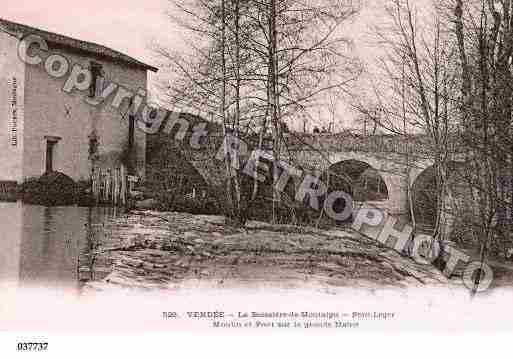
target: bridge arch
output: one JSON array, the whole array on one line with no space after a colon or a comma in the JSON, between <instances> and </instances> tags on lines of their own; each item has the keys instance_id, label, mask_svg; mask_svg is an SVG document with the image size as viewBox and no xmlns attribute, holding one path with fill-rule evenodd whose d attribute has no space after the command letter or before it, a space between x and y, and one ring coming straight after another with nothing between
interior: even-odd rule
<instances>
[{"instance_id":1,"label":"bridge arch","mask_svg":"<svg viewBox=\"0 0 513 359\"><path fill-rule=\"evenodd\" d=\"M354 160L366 163L374 172L380 176L386 186L387 196L383 196L379 197L373 201L369 200L366 202L391 214L398 215L407 215L408 211L408 200L406 188L406 176L408 168L405 163L403 155L390 153L385 155L367 152L357 152L353 151L347 152L338 151L330 153L328 159L330 164L334 164L348 160Z\"/></svg>"},{"instance_id":2,"label":"bridge arch","mask_svg":"<svg viewBox=\"0 0 513 359\"><path fill-rule=\"evenodd\" d=\"M361 202L374 201L384 201L389 199L389 190L385 180L378 170L368 163L357 159L346 159L333 164L328 169L329 177L325 177L324 181L329 187L329 191L336 191L341 190L351 195L355 201Z\"/></svg>"},{"instance_id":3,"label":"bridge arch","mask_svg":"<svg viewBox=\"0 0 513 359\"><path fill-rule=\"evenodd\" d=\"M412 191L412 204L413 210L416 220L419 224L427 229L431 229L436 221L436 210L439 200L436 193L436 170L434 165L431 164L416 174L412 181L411 187ZM453 228L455 213L470 197L469 189L465 184L465 163L454 161L448 162L447 185L448 191L445 195L442 221L445 222L446 232L450 232Z\"/></svg>"}]
</instances>

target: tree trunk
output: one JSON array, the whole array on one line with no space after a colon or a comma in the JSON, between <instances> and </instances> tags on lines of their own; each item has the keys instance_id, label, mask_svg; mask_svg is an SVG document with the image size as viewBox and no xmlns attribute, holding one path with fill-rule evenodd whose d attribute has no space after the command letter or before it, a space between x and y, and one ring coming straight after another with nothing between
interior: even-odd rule
<instances>
[{"instance_id":1,"label":"tree trunk","mask_svg":"<svg viewBox=\"0 0 513 359\"><path fill-rule=\"evenodd\" d=\"M228 133L228 126L226 112L226 96L227 80L226 57L226 7L225 0L221 0L221 62L222 74L221 89L220 110L223 126L223 139L226 141ZM233 169L231 163L231 158L225 154L225 173L226 177L225 181L227 198L228 214L233 219L235 215L235 210L234 201L232 193L232 179ZM227 146L226 142L224 142L224 146Z\"/></svg>"}]
</instances>

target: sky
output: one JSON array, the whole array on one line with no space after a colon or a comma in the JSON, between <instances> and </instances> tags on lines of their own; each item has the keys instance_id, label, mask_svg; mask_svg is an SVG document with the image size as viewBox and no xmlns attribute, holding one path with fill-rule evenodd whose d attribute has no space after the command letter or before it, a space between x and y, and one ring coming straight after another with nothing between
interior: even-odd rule
<instances>
[{"instance_id":1,"label":"sky","mask_svg":"<svg viewBox=\"0 0 513 359\"><path fill-rule=\"evenodd\" d=\"M2 12L1 17L14 21L88 41L99 43L128 54L144 61L151 61L151 53L147 48L148 43L153 40L173 40L176 30L165 14L168 4L168 0L94 0L80 1L46 0L42 1L32 0L2 0Z\"/></svg>"},{"instance_id":2,"label":"sky","mask_svg":"<svg viewBox=\"0 0 513 359\"><path fill-rule=\"evenodd\" d=\"M148 46L153 42L165 43L171 49L175 43L177 48L181 46L181 34L179 29L169 18L166 14L172 8L168 0L61 0L2 0L2 11L0 17L31 26L104 45L158 67L158 61L153 55ZM375 24L382 15L382 0L364 0L366 3L361 14L350 24L351 35L356 45L355 51L365 62L370 62L375 55L375 49L366 39L370 25ZM339 126L350 127L355 114L348 111L346 106L342 104L340 108L340 116ZM159 75L150 74L150 90L152 82ZM323 125L322 120L318 125Z\"/></svg>"},{"instance_id":3,"label":"sky","mask_svg":"<svg viewBox=\"0 0 513 359\"><path fill-rule=\"evenodd\" d=\"M2 6L1 17L5 19L84 40L107 46L151 65L158 65L148 46L154 41L163 41L169 44L175 43L178 36L177 29L166 15L169 5L169 0L89 0L85 1L67 0L2 0ZM150 83L154 78L154 74L150 73Z\"/></svg>"}]
</instances>

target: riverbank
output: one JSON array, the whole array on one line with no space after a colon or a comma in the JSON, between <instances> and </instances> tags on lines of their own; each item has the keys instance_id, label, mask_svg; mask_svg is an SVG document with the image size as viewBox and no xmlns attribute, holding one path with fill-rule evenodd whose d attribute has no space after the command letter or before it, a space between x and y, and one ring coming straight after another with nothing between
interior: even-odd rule
<instances>
[{"instance_id":1,"label":"riverbank","mask_svg":"<svg viewBox=\"0 0 513 359\"><path fill-rule=\"evenodd\" d=\"M173 290L190 287L201 288L264 288L268 287L289 288L317 288L334 290L338 287L353 287L373 289L385 287L398 287L447 284L448 280L434 267L419 264L354 232L337 228L329 230L283 225L272 225L260 222L249 222L244 229L227 226L224 217L170 212L133 211L106 224L103 230L106 234L95 247L97 257L94 262L104 264L100 270L109 273L84 283L83 292L114 289ZM110 267L110 272L105 270L105 266Z\"/></svg>"}]
</instances>

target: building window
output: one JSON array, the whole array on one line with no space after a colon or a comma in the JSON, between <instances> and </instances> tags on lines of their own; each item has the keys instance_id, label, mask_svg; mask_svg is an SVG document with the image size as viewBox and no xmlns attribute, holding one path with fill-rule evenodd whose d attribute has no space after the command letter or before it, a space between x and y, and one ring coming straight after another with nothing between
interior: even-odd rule
<instances>
[{"instance_id":1,"label":"building window","mask_svg":"<svg viewBox=\"0 0 513 359\"><path fill-rule=\"evenodd\" d=\"M45 173L49 173L54 171L54 169L55 149L56 145L61 138L60 137L52 136L45 136L46 144L45 168Z\"/></svg>"},{"instance_id":2,"label":"building window","mask_svg":"<svg viewBox=\"0 0 513 359\"><path fill-rule=\"evenodd\" d=\"M89 88L89 97L93 98L96 97L100 97L104 87L104 74L103 69L101 64L95 62L91 62L90 67L92 77L91 84Z\"/></svg>"}]
</instances>

